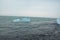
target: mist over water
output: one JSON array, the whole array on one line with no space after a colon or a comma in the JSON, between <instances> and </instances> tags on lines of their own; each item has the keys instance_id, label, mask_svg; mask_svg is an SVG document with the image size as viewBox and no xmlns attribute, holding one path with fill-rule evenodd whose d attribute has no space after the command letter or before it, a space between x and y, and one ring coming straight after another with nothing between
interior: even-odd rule
<instances>
[{"instance_id":1,"label":"mist over water","mask_svg":"<svg viewBox=\"0 0 60 40\"><path fill-rule=\"evenodd\" d=\"M59 12L60 8L60 4L59 6L60 2L59 0L0 0L0 15L3 16L1 15L6 16L24 16L37 17L46 17L55 18L59 18L60 16L60 10Z\"/></svg>"}]
</instances>

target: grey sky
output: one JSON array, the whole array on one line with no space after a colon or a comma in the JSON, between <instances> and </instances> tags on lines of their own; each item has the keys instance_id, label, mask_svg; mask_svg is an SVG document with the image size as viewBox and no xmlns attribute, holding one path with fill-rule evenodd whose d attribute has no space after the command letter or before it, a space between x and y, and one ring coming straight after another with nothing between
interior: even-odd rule
<instances>
[{"instance_id":1,"label":"grey sky","mask_svg":"<svg viewBox=\"0 0 60 40\"><path fill-rule=\"evenodd\" d=\"M10 15L15 16L31 16L44 17L60 17L60 7L59 3L60 5L60 0L0 0L0 15L7 15L12 16Z\"/></svg>"}]
</instances>

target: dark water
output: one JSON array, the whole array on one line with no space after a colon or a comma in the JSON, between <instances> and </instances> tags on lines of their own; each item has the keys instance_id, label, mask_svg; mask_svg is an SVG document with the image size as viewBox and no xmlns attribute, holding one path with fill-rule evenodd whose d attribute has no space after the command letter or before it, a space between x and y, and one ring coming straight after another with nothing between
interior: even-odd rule
<instances>
[{"instance_id":1,"label":"dark water","mask_svg":"<svg viewBox=\"0 0 60 40\"><path fill-rule=\"evenodd\" d=\"M20 19L25 17L12 16L0 16L0 22L4 22L11 21L15 19L20 18ZM56 20L53 18L47 18L35 17L27 17L30 18L32 22L35 21L35 22L38 21L47 21Z\"/></svg>"},{"instance_id":2,"label":"dark water","mask_svg":"<svg viewBox=\"0 0 60 40\"><path fill-rule=\"evenodd\" d=\"M59 34L59 33L57 33L58 31L57 31L56 27L58 27L55 22L54 22L56 19L53 18L37 18L37 17L29 17L31 19L31 22L30 23L13 23L12 20L16 19L16 18L23 18L23 17L17 17L17 16L0 16L0 40L60 40L59 38L60 36L58 35L57 34ZM48 21L48 22L45 22ZM56 33L56 34L55 34ZM55 38L56 37L56 38Z\"/></svg>"}]
</instances>

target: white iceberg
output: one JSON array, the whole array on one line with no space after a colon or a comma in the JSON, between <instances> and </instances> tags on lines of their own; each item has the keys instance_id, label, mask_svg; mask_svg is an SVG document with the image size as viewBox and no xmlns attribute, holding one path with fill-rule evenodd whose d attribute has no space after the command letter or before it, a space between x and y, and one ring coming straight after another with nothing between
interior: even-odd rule
<instances>
[{"instance_id":1,"label":"white iceberg","mask_svg":"<svg viewBox=\"0 0 60 40\"><path fill-rule=\"evenodd\" d=\"M20 21L25 22L30 22L31 21L30 18L22 18L22 20Z\"/></svg>"},{"instance_id":2,"label":"white iceberg","mask_svg":"<svg viewBox=\"0 0 60 40\"><path fill-rule=\"evenodd\" d=\"M57 18L57 24L60 24L60 18Z\"/></svg>"},{"instance_id":3,"label":"white iceberg","mask_svg":"<svg viewBox=\"0 0 60 40\"><path fill-rule=\"evenodd\" d=\"M20 22L22 20L18 19L14 19L13 22Z\"/></svg>"},{"instance_id":4,"label":"white iceberg","mask_svg":"<svg viewBox=\"0 0 60 40\"><path fill-rule=\"evenodd\" d=\"M30 18L23 18L19 19L14 19L13 22L30 22L31 21Z\"/></svg>"}]
</instances>

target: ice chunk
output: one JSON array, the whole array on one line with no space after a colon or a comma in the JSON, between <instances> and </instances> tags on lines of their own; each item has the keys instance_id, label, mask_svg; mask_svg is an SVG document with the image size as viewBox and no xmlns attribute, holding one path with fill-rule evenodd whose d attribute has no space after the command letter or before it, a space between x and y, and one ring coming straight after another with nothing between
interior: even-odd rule
<instances>
[{"instance_id":1,"label":"ice chunk","mask_svg":"<svg viewBox=\"0 0 60 40\"><path fill-rule=\"evenodd\" d=\"M30 18L22 18L22 22L30 22L31 21Z\"/></svg>"},{"instance_id":2,"label":"ice chunk","mask_svg":"<svg viewBox=\"0 0 60 40\"><path fill-rule=\"evenodd\" d=\"M22 18L20 19L14 19L13 22L26 22L26 23L31 21L30 18Z\"/></svg>"},{"instance_id":3,"label":"ice chunk","mask_svg":"<svg viewBox=\"0 0 60 40\"><path fill-rule=\"evenodd\" d=\"M18 19L14 19L13 22L20 22L22 20Z\"/></svg>"},{"instance_id":4,"label":"ice chunk","mask_svg":"<svg viewBox=\"0 0 60 40\"><path fill-rule=\"evenodd\" d=\"M60 24L60 18L57 18L57 24Z\"/></svg>"}]
</instances>

